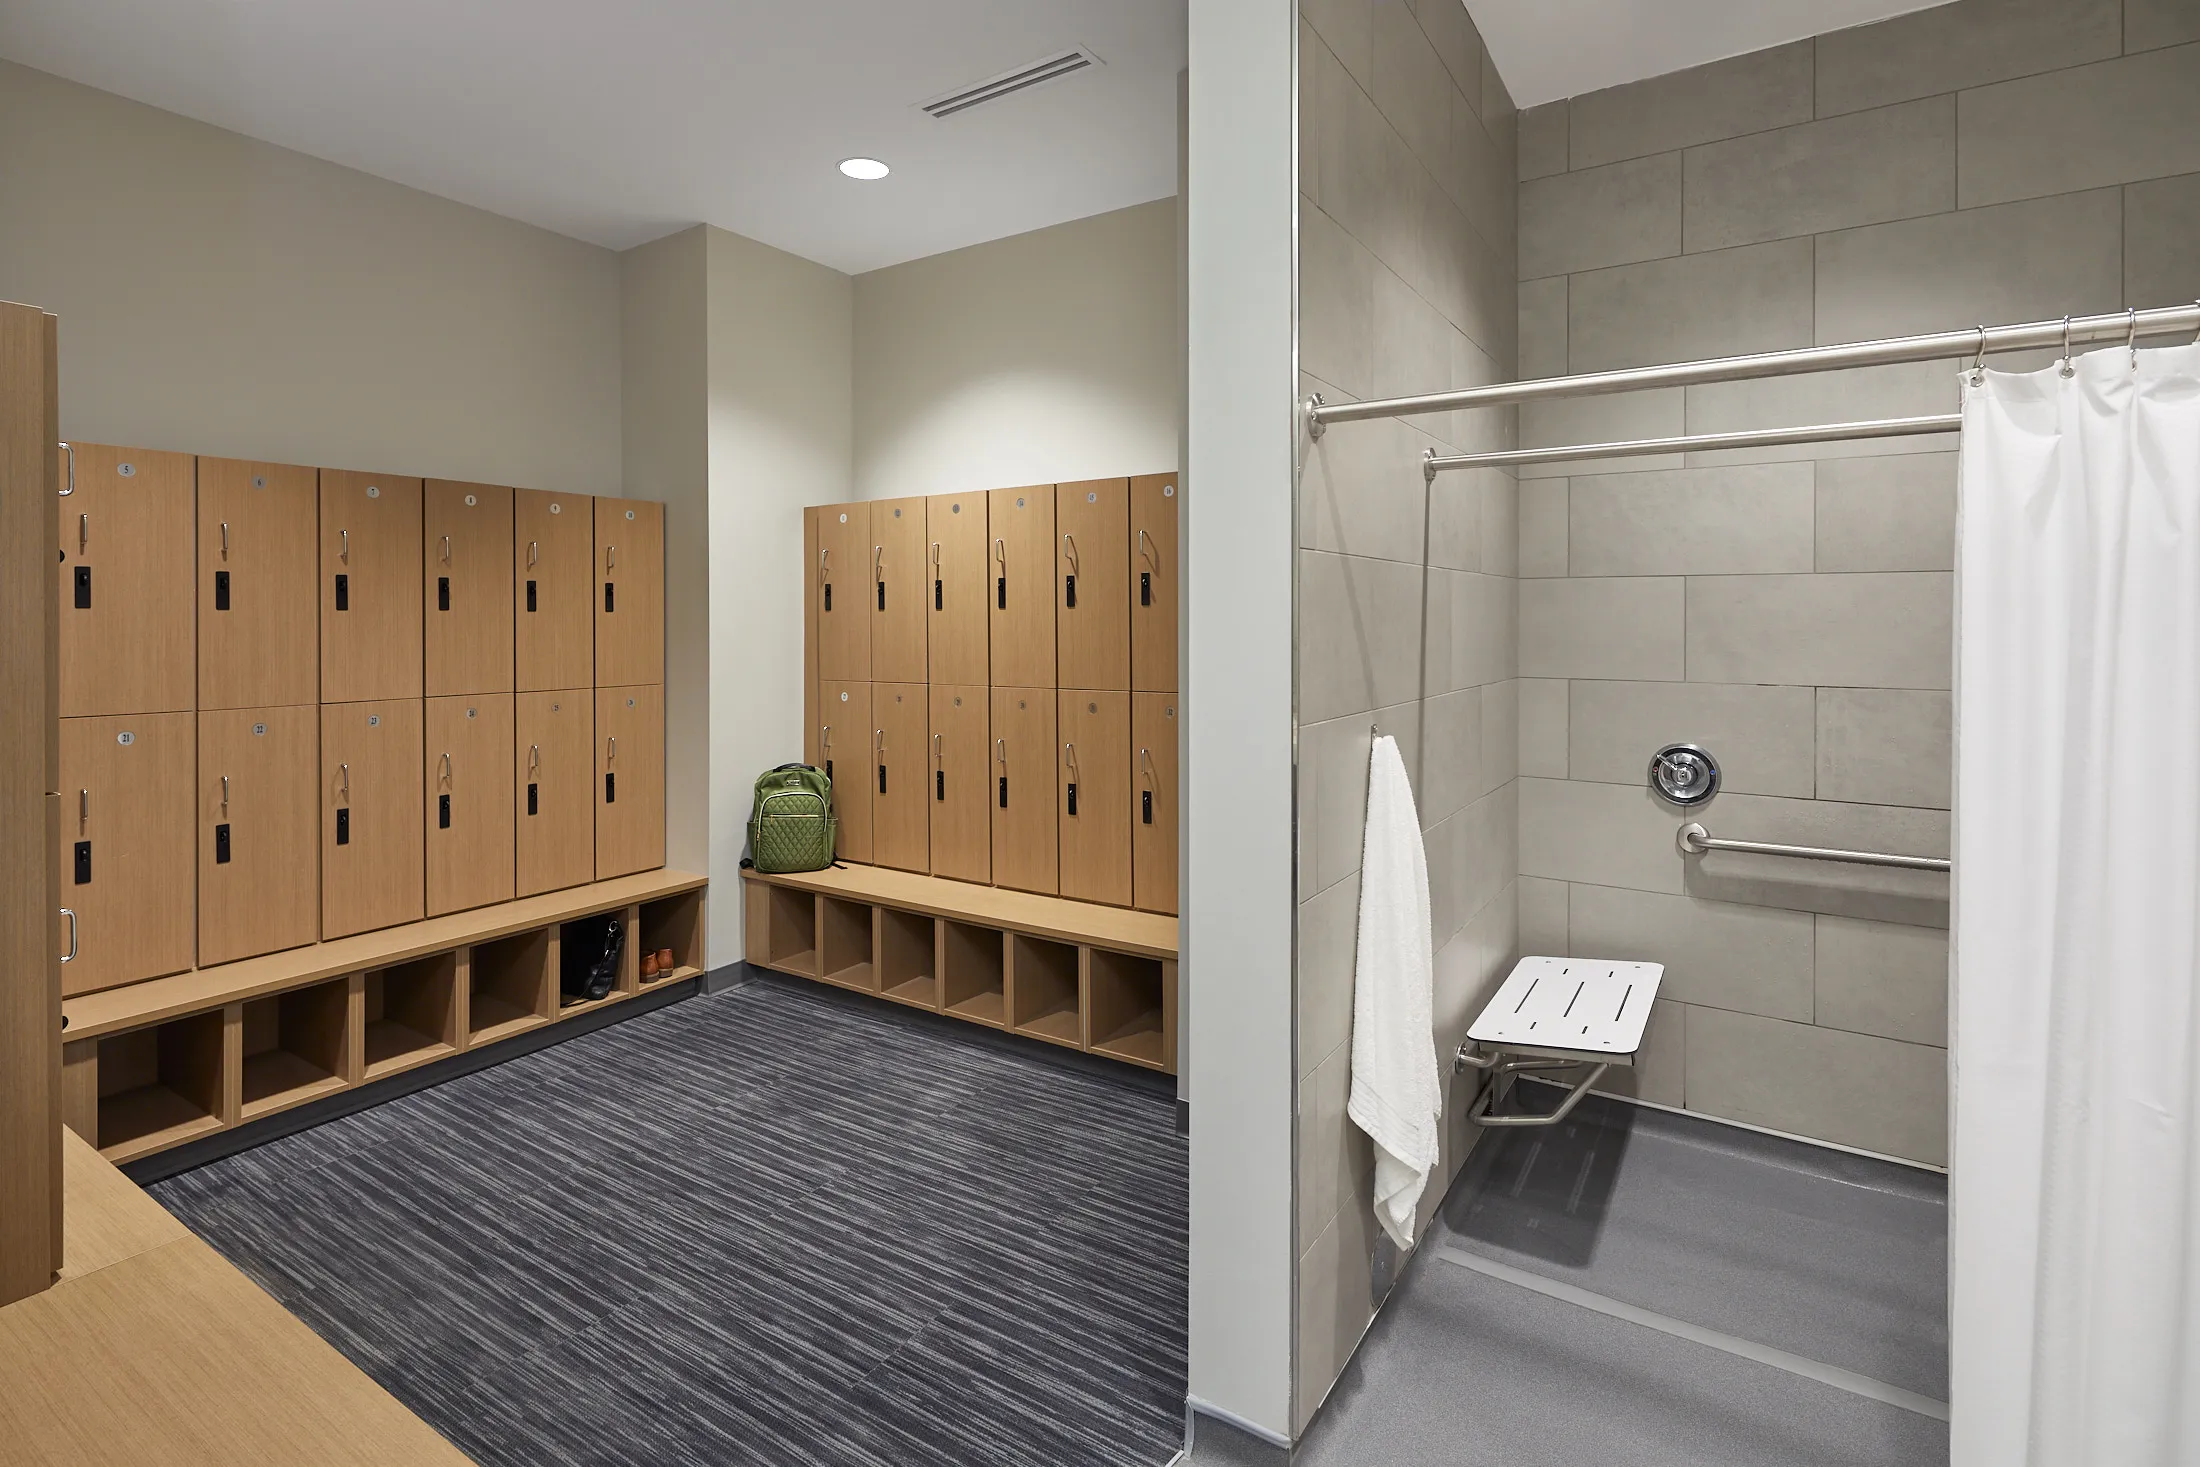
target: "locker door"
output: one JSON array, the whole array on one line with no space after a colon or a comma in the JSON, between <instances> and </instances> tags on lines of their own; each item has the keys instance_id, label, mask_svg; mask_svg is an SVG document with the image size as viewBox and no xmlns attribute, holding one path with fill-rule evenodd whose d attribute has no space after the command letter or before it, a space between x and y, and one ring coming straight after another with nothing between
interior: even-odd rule
<instances>
[{"instance_id":1,"label":"locker door","mask_svg":"<svg viewBox=\"0 0 2200 1467\"><path fill-rule=\"evenodd\" d=\"M819 628L819 675L822 681L868 681L872 675L871 633L876 599L872 573L871 505L859 503L821 507L818 518L819 530L818 560L812 571Z\"/></svg>"},{"instance_id":2,"label":"locker door","mask_svg":"<svg viewBox=\"0 0 2200 1467\"><path fill-rule=\"evenodd\" d=\"M664 505L655 501L597 498L595 536L599 586L594 594L596 682L606 686L661 684L664 679Z\"/></svg>"},{"instance_id":3,"label":"locker door","mask_svg":"<svg viewBox=\"0 0 2200 1467\"><path fill-rule=\"evenodd\" d=\"M873 683L871 691L873 733L872 782L874 859L877 864L921 872L929 865L929 827L931 792L927 787L930 765L928 687L920 683Z\"/></svg>"},{"instance_id":4,"label":"locker door","mask_svg":"<svg viewBox=\"0 0 2200 1467\"><path fill-rule=\"evenodd\" d=\"M1135 906L1143 910L1175 915L1178 907L1178 697L1173 693L1133 693L1132 698L1132 856Z\"/></svg>"},{"instance_id":5,"label":"locker door","mask_svg":"<svg viewBox=\"0 0 2200 1467\"><path fill-rule=\"evenodd\" d=\"M663 689L660 684L597 689L596 750L595 876L598 880L664 866L665 829Z\"/></svg>"},{"instance_id":6,"label":"locker door","mask_svg":"<svg viewBox=\"0 0 2200 1467\"><path fill-rule=\"evenodd\" d=\"M60 504L59 643L59 698L62 717L194 709L193 661L195 460L191 455L76 443L73 448L73 491Z\"/></svg>"},{"instance_id":7,"label":"locker door","mask_svg":"<svg viewBox=\"0 0 2200 1467\"><path fill-rule=\"evenodd\" d=\"M418 698L325 705L322 710L321 818L322 824L322 936L324 940L421 919L424 915L423 784L422 774L423 704Z\"/></svg>"},{"instance_id":8,"label":"locker door","mask_svg":"<svg viewBox=\"0 0 2200 1467\"><path fill-rule=\"evenodd\" d=\"M512 490L496 486L428 479L423 487L423 552L424 685L427 696L508 692L513 687Z\"/></svg>"},{"instance_id":9,"label":"locker door","mask_svg":"<svg viewBox=\"0 0 2200 1467\"><path fill-rule=\"evenodd\" d=\"M1055 551L1060 687L1126 691L1130 686L1129 558L1129 480L1117 479L1060 485L1057 491Z\"/></svg>"},{"instance_id":10,"label":"locker door","mask_svg":"<svg viewBox=\"0 0 2200 1467\"><path fill-rule=\"evenodd\" d=\"M1175 691L1178 687L1178 609L1180 597L1178 545L1179 477L1172 474L1144 476L1130 480L1131 534L1128 594L1131 626L1132 687L1141 691Z\"/></svg>"},{"instance_id":11,"label":"locker door","mask_svg":"<svg viewBox=\"0 0 2200 1467\"><path fill-rule=\"evenodd\" d=\"M991 491L988 496L991 678L993 685L1050 688L1057 686L1055 599L1053 588L1055 487L1043 485L1026 488Z\"/></svg>"},{"instance_id":12,"label":"locker door","mask_svg":"<svg viewBox=\"0 0 2200 1467\"><path fill-rule=\"evenodd\" d=\"M420 698L422 691L422 479L324 469L320 475L322 597L320 622L322 703Z\"/></svg>"},{"instance_id":13,"label":"locker door","mask_svg":"<svg viewBox=\"0 0 2200 1467\"><path fill-rule=\"evenodd\" d=\"M993 740L991 804L993 878L996 885L1049 894L1058 892L1057 799L1055 768L1059 757L1056 736L1056 689L995 687L991 691L991 733Z\"/></svg>"},{"instance_id":14,"label":"locker door","mask_svg":"<svg viewBox=\"0 0 2200 1467\"><path fill-rule=\"evenodd\" d=\"M193 808L195 717L186 711L60 720L62 819L55 855L65 905L78 915L78 948L76 958L62 969L65 995L88 992L188 969L194 962Z\"/></svg>"},{"instance_id":15,"label":"locker door","mask_svg":"<svg viewBox=\"0 0 2200 1467\"><path fill-rule=\"evenodd\" d=\"M929 871L936 876L981 883L992 881L990 812L992 797L989 688L982 684L952 685L932 684L929 689L930 762Z\"/></svg>"},{"instance_id":16,"label":"locker door","mask_svg":"<svg viewBox=\"0 0 2200 1467\"><path fill-rule=\"evenodd\" d=\"M989 648L991 589L986 494L938 495L926 499L927 544L926 551L929 680L936 685L987 685L991 676Z\"/></svg>"},{"instance_id":17,"label":"locker door","mask_svg":"<svg viewBox=\"0 0 2200 1467\"><path fill-rule=\"evenodd\" d=\"M1129 907L1133 897L1130 763L1131 713L1129 693L1064 689L1059 692L1059 737L1062 747L1057 767L1060 826L1060 895L1075 899Z\"/></svg>"},{"instance_id":18,"label":"locker door","mask_svg":"<svg viewBox=\"0 0 2200 1467\"><path fill-rule=\"evenodd\" d=\"M593 502L591 497L518 489L513 498L514 628L515 688L521 692L591 687L594 683L594 549Z\"/></svg>"},{"instance_id":19,"label":"locker door","mask_svg":"<svg viewBox=\"0 0 2200 1467\"><path fill-rule=\"evenodd\" d=\"M869 682L826 682L820 683L820 720L814 765L825 770L831 782L838 832L836 853L839 859L866 864L874 861L872 809L876 772L867 769L872 744L871 689Z\"/></svg>"},{"instance_id":20,"label":"locker door","mask_svg":"<svg viewBox=\"0 0 2200 1467\"><path fill-rule=\"evenodd\" d=\"M874 566L872 676L876 682L924 683L928 678L927 638L931 585L926 501L922 497L874 502L871 509Z\"/></svg>"},{"instance_id":21,"label":"locker door","mask_svg":"<svg viewBox=\"0 0 2200 1467\"><path fill-rule=\"evenodd\" d=\"M319 701L317 582L318 479L311 467L204 458L198 460L197 608L199 709L299 707Z\"/></svg>"},{"instance_id":22,"label":"locker door","mask_svg":"<svg viewBox=\"0 0 2200 1467\"><path fill-rule=\"evenodd\" d=\"M518 693L514 700L515 894L522 897L584 884L594 879L594 798L593 794L594 694L590 689Z\"/></svg>"},{"instance_id":23,"label":"locker door","mask_svg":"<svg viewBox=\"0 0 2200 1467\"><path fill-rule=\"evenodd\" d=\"M198 965L203 967L312 943L320 937L320 868L315 788L320 756L319 707L307 705L202 712L198 717Z\"/></svg>"},{"instance_id":24,"label":"locker door","mask_svg":"<svg viewBox=\"0 0 2200 1467\"><path fill-rule=\"evenodd\" d=\"M429 917L515 898L514 786L509 776L513 750L513 699L511 694L474 694L425 700L425 799L423 813L425 856L425 911Z\"/></svg>"}]
</instances>

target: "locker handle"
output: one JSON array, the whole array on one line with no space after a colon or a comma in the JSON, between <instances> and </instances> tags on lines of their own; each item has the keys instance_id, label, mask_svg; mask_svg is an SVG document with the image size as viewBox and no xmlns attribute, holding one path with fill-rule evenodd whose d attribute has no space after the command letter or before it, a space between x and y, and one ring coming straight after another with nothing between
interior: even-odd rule
<instances>
[{"instance_id":1,"label":"locker handle","mask_svg":"<svg viewBox=\"0 0 2200 1467\"><path fill-rule=\"evenodd\" d=\"M451 781L452 767L450 753L446 752L440 756L439 777L439 783L447 784Z\"/></svg>"},{"instance_id":2,"label":"locker handle","mask_svg":"<svg viewBox=\"0 0 2200 1467\"><path fill-rule=\"evenodd\" d=\"M1005 752L1005 739L996 739L996 760L1004 766L1008 763Z\"/></svg>"},{"instance_id":3,"label":"locker handle","mask_svg":"<svg viewBox=\"0 0 2200 1467\"><path fill-rule=\"evenodd\" d=\"M69 938L67 952L61 956L60 962L65 964L74 961L78 954L78 919L74 909L59 908L60 914L68 919Z\"/></svg>"},{"instance_id":4,"label":"locker handle","mask_svg":"<svg viewBox=\"0 0 2200 1467\"><path fill-rule=\"evenodd\" d=\"M225 560L229 559L230 549L230 525L225 521L220 523L221 556Z\"/></svg>"},{"instance_id":5,"label":"locker handle","mask_svg":"<svg viewBox=\"0 0 2200 1467\"><path fill-rule=\"evenodd\" d=\"M88 545L88 528L89 516L88 512L82 512L79 517L79 554L84 554Z\"/></svg>"},{"instance_id":6,"label":"locker handle","mask_svg":"<svg viewBox=\"0 0 2200 1467\"><path fill-rule=\"evenodd\" d=\"M443 564L448 565L452 563L451 536L445 535L441 537L440 558Z\"/></svg>"},{"instance_id":7,"label":"locker handle","mask_svg":"<svg viewBox=\"0 0 2200 1467\"><path fill-rule=\"evenodd\" d=\"M528 768L531 778L539 768L539 745L530 744Z\"/></svg>"},{"instance_id":8,"label":"locker handle","mask_svg":"<svg viewBox=\"0 0 2200 1467\"><path fill-rule=\"evenodd\" d=\"M347 564L349 559L349 546L348 529L339 529L340 539L340 560Z\"/></svg>"},{"instance_id":9,"label":"locker handle","mask_svg":"<svg viewBox=\"0 0 2200 1467\"><path fill-rule=\"evenodd\" d=\"M941 745L943 736L936 733L931 738L933 756L935 764L942 763L942 754Z\"/></svg>"},{"instance_id":10,"label":"locker handle","mask_svg":"<svg viewBox=\"0 0 2200 1467\"><path fill-rule=\"evenodd\" d=\"M1148 559L1158 568L1158 560L1157 547L1154 547L1146 531L1142 526L1137 529L1137 553L1142 558Z\"/></svg>"},{"instance_id":11,"label":"locker handle","mask_svg":"<svg viewBox=\"0 0 2200 1467\"><path fill-rule=\"evenodd\" d=\"M616 759L616 736L607 738L606 764Z\"/></svg>"},{"instance_id":12,"label":"locker handle","mask_svg":"<svg viewBox=\"0 0 2200 1467\"><path fill-rule=\"evenodd\" d=\"M1075 544L1073 534L1065 533L1063 537L1065 548L1065 555L1070 565L1072 575L1080 569L1078 553Z\"/></svg>"},{"instance_id":13,"label":"locker handle","mask_svg":"<svg viewBox=\"0 0 2200 1467\"><path fill-rule=\"evenodd\" d=\"M1139 752L1141 768L1146 777L1149 784L1158 788L1158 777L1148 748L1141 748Z\"/></svg>"},{"instance_id":14,"label":"locker handle","mask_svg":"<svg viewBox=\"0 0 2200 1467\"><path fill-rule=\"evenodd\" d=\"M351 797L349 782L348 763L340 763L341 782L341 797L347 805Z\"/></svg>"},{"instance_id":15,"label":"locker handle","mask_svg":"<svg viewBox=\"0 0 2200 1467\"><path fill-rule=\"evenodd\" d=\"M605 567L607 574L615 568L615 545L606 545Z\"/></svg>"},{"instance_id":16,"label":"locker handle","mask_svg":"<svg viewBox=\"0 0 2200 1467\"><path fill-rule=\"evenodd\" d=\"M220 802L220 808L223 819L227 819L230 800L230 777L225 774L220 777L222 790Z\"/></svg>"},{"instance_id":17,"label":"locker handle","mask_svg":"<svg viewBox=\"0 0 2200 1467\"><path fill-rule=\"evenodd\" d=\"M873 576L875 582L883 582L882 564L883 560L883 545L874 545Z\"/></svg>"},{"instance_id":18,"label":"locker handle","mask_svg":"<svg viewBox=\"0 0 2200 1467\"><path fill-rule=\"evenodd\" d=\"M76 469L75 452L73 444L66 442L61 442L57 445L67 458L67 471L65 483L58 492L60 497L67 497L75 493Z\"/></svg>"},{"instance_id":19,"label":"locker handle","mask_svg":"<svg viewBox=\"0 0 2200 1467\"><path fill-rule=\"evenodd\" d=\"M80 833L88 827L88 789L80 787L79 798L79 811Z\"/></svg>"},{"instance_id":20,"label":"locker handle","mask_svg":"<svg viewBox=\"0 0 2200 1467\"><path fill-rule=\"evenodd\" d=\"M528 547L527 567L532 568L537 565L539 557L539 542L531 540Z\"/></svg>"}]
</instances>

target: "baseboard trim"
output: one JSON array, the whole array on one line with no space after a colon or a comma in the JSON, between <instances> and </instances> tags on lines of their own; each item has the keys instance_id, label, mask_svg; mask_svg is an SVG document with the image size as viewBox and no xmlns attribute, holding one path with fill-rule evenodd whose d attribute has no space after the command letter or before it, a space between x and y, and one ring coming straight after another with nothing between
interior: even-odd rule
<instances>
[{"instance_id":1,"label":"baseboard trim","mask_svg":"<svg viewBox=\"0 0 2200 1467\"><path fill-rule=\"evenodd\" d=\"M1195 1397L1187 1397L1191 1442L1186 1463L1217 1467L1287 1467L1291 1453L1290 1439L1245 1418Z\"/></svg>"}]
</instances>

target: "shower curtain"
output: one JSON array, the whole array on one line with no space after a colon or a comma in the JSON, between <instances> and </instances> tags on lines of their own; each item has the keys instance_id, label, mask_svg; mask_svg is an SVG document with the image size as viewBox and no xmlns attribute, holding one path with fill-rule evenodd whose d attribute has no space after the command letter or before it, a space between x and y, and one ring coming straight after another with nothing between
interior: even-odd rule
<instances>
[{"instance_id":1,"label":"shower curtain","mask_svg":"<svg viewBox=\"0 0 2200 1467\"><path fill-rule=\"evenodd\" d=\"M1957 592L1955 857L1951 993L1952 1467L2154 1467L2200 1463L2200 702L2200 346L2132 353L2120 345L2033 374L1965 373Z\"/></svg>"}]
</instances>

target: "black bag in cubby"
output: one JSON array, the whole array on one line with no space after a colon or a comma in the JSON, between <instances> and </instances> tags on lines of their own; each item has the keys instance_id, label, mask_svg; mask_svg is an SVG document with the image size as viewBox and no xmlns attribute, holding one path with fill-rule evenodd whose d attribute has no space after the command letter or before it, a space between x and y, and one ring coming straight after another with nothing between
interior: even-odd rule
<instances>
[{"instance_id":1,"label":"black bag in cubby","mask_svg":"<svg viewBox=\"0 0 2200 1467\"><path fill-rule=\"evenodd\" d=\"M613 913L571 921L563 929L560 982L563 999L568 1003L604 999L618 983L625 926L620 914Z\"/></svg>"}]
</instances>

